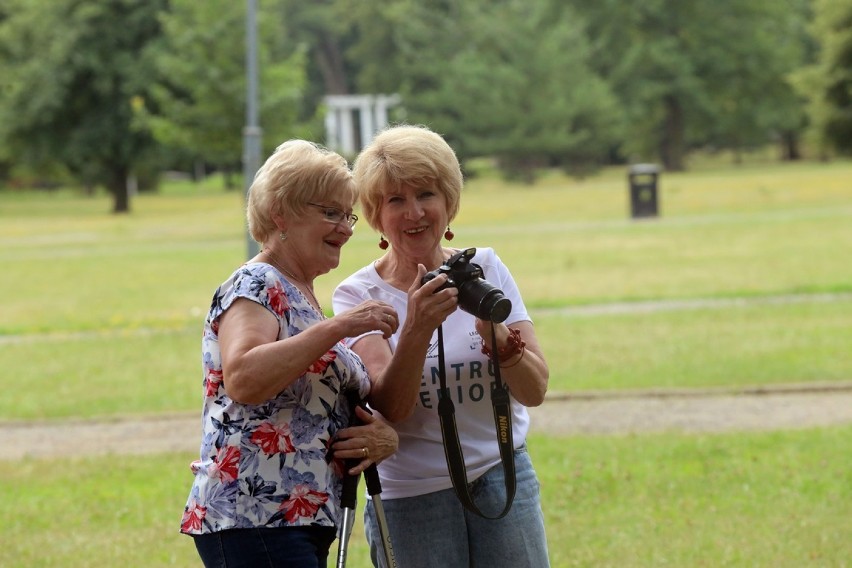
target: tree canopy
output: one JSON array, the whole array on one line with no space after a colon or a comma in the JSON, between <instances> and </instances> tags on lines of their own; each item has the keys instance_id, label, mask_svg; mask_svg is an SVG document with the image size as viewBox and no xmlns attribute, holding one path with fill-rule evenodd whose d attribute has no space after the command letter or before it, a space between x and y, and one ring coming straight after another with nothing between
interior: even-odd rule
<instances>
[{"instance_id":1,"label":"tree canopy","mask_svg":"<svg viewBox=\"0 0 852 568\"><path fill-rule=\"evenodd\" d=\"M332 94L399 93L402 103L393 118L427 124L447 137L461 158L493 157L505 174L533 181L538 168L558 166L577 173L614 161L660 161L669 171L687 167L686 156L696 148L746 150L776 142L788 160L800 156L800 136L809 128L809 145L824 152L852 152L852 0L657 0L543 1L507 0L386 0L380 3L351 0L265 0L259 3L260 112L266 153L286 138L301 137L323 142L323 96ZM199 161L225 172L235 170L241 159L245 106L245 4L231 0L0 0L0 180L22 164L49 177L60 171L89 186L104 185L115 197L115 211L128 210L127 179Z\"/></svg>"},{"instance_id":2,"label":"tree canopy","mask_svg":"<svg viewBox=\"0 0 852 568\"><path fill-rule=\"evenodd\" d=\"M115 197L114 211L123 212L129 208L127 181L137 164L142 164L155 147L150 133L133 127L132 101L148 92L154 78L153 71L138 54L161 33L157 15L166 5L166 0L115 0L96 2L81 0L7 0L4 12L6 16L0 23L0 48L4 56L0 64L4 95L0 106L0 136L15 152L13 158L41 167L60 164L85 184L103 184Z\"/></svg>"},{"instance_id":3,"label":"tree canopy","mask_svg":"<svg viewBox=\"0 0 852 568\"><path fill-rule=\"evenodd\" d=\"M820 40L819 54L813 64L800 70L796 75L796 84L802 95L808 99L808 108L812 123L812 133L817 141L825 148L831 148L843 154L852 155L852 0L817 0L815 7L815 17L812 25L813 35Z\"/></svg>"},{"instance_id":4,"label":"tree canopy","mask_svg":"<svg viewBox=\"0 0 852 568\"><path fill-rule=\"evenodd\" d=\"M246 59L245 15L243 6L230 0L208 0L202 3L191 0L171 0L170 10L160 13L163 34L148 46L146 54L159 79L151 88L151 96L137 110L140 120L165 147L196 160L205 161L226 172L237 169L242 147L242 130L245 123L246 91L245 63ZM260 23L258 36L260 82L272 88L262 90L261 110L267 147L274 147L284 138L294 136L297 131L296 110L306 85L304 49L284 50L278 40L280 28L275 21L281 7L274 2L263 2L263 9L257 18Z\"/></svg>"}]
</instances>

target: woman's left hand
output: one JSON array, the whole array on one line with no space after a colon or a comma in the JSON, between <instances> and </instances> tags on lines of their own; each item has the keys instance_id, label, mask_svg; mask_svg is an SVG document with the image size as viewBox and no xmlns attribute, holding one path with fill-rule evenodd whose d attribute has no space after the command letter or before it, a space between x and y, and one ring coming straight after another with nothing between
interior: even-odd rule
<instances>
[{"instance_id":1,"label":"woman's left hand","mask_svg":"<svg viewBox=\"0 0 852 568\"><path fill-rule=\"evenodd\" d=\"M384 420L370 413L360 406L356 406L356 416L364 423L362 425L348 427L340 430L337 435L337 441L333 443L332 448L335 458L360 460L356 466L348 470L349 475L358 475L373 463L379 463L394 453L398 446L398 436L395 430Z\"/></svg>"}]
</instances>

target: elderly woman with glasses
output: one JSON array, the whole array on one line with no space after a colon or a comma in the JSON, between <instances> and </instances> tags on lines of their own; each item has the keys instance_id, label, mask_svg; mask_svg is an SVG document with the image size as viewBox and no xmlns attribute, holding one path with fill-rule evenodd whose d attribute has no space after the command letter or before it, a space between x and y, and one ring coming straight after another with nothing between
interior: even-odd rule
<instances>
[{"instance_id":1,"label":"elderly woman with glasses","mask_svg":"<svg viewBox=\"0 0 852 568\"><path fill-rule=\"evenodd\" d=\"M360 358L341 342L343 338L374 331L387 338L397 329L395 308L383 301L367 300L341 315L327 319L314 291L314 279L338 266L341 250L352 235L357 217L351 212L356 196L352 175L343 157L306 141L292 140L280 145L258 172L251 187L247 211L249 230L263 250L235 271L217 288L205 322L202 343L203 387L203 427L200 458L191 465L195 478L183 515L181 531L192 536L205 566L325 566L341 512L340 497L344 458L358 463L348 473L355 474L393 454L399 441L392 427L359 408L355 411L364 425L350 427L351 411L347 399L354 390L360 398L369 398L371 384Z\"/></svg>"},{"instance_id":2,"label":"elderly woman with glasses","mask_svg":"<svg viewBox=\"0 0 852 568\"><path fill-rule=\"evenodd\" d=\"M346 341L365 363L373 384L370 404L393 424L399 435L399 451L377 467L381 478L383 507L396 561L406 568L445 566L546 567L549 561L537 478L526 450L525 440L530 422L526 407L543 403L550 374L531 321L511 273L492 248L458 249L442 243L455 237L449 227L458 212L463 179L457 157L443 138L425 127L401 125L380 132L356 159L353 170L365 219L381 235L379 246L386 253L342 282L333 294L334 311L341 314L370 299L388 302L399 313L400 325L391 335L369 331ZM484 280L504 293L500 317L481 319L466 311L465 297L442 269L435 278L423 279L459 253L472 253L471 263L481 266ZM439 408L445 396L452 400L467 483L455 483L448 466L452 445L445 447ZM375 509L368 503L365 514L365 527L375 565L384 563ZM504 420L496 424L491 394L497 381L496 370L509 390ZM512 472L518 488L512 501L508 495ZM441 389L441 371L445 375L447 388ZM475 509L461 499L466 492Z\"/></svg>"}]
</instances>

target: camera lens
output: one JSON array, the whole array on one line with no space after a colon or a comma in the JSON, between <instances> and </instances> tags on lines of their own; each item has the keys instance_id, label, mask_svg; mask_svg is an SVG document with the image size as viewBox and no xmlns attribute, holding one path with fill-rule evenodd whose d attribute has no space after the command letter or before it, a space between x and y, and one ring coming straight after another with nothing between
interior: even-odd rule
<instances>
[{"instance_id":1,"label":"camera lens","mask_svg":"<svg viewBox=\"0 0 852 568\"><path fill-rule=\"evenodd\" d=\"M512 306L511 301L504 296L501 290L493 286L483 279L478 278L466 282L459 288L458 305L464 310L482 320L489 320L495 323L503 322L508 317Z\"/></svg>"},{"instance_id":2,"label":"camera lens","mask_svg":"<svg viewBox=\"0 0 852 568\"><path fill-rule=\"evenodd\" d=\"M498 294L493 294L483 300L483 313L489 313L488 317L479 319L489 319L495 323L501 323L508 317L511 311L512 307L511 301L503 296L499 290L494 290Z\"/></svg>"}]
</instances>

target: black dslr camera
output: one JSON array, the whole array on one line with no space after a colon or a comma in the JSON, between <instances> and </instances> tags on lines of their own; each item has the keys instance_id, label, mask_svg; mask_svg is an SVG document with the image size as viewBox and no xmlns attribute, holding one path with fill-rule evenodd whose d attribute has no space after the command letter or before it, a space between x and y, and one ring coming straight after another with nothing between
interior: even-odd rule
<instances>
[{"instance_id":1,"label":"black dslr camera","mask_svg":"<svg viewBox=\"0 0 852 568\"><path fill-rule=\"evenodd\" d=\"M449 280L435 292L452 287L458 288L458 298L459 306L465 311L480 319L497 323L503 322L508 316L512 307L511 301L505 297L502 291L484 280L482 268L477 264L470 262L476 252L476 248L468 248L453 255L439 268L424 275L421 281L421 286L441 274L446 274Z\"/></svg>"}]
</instances>

